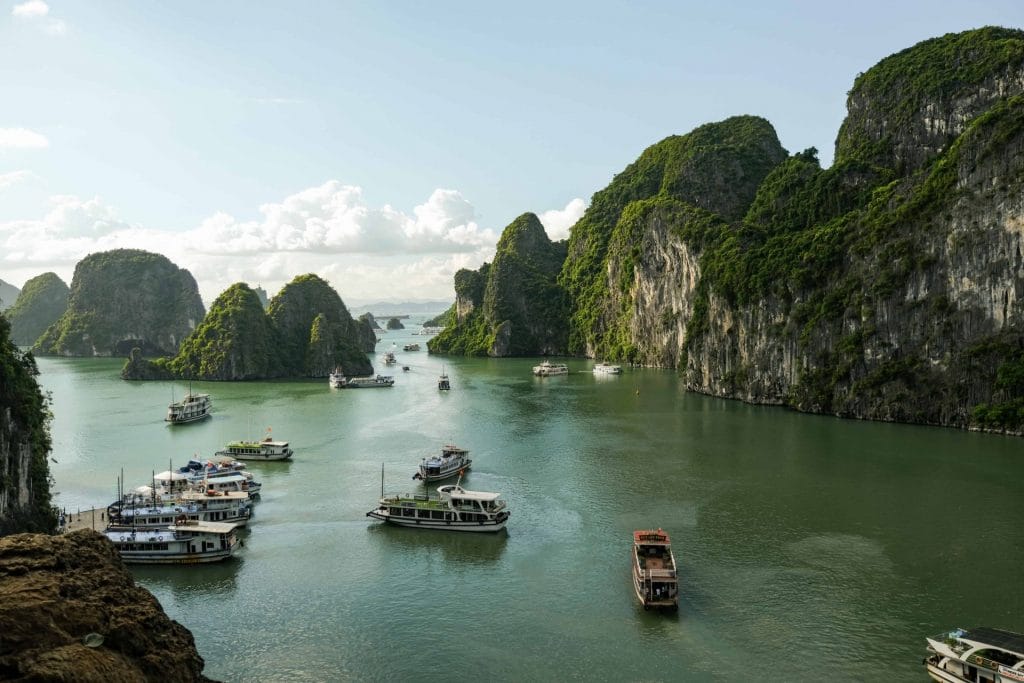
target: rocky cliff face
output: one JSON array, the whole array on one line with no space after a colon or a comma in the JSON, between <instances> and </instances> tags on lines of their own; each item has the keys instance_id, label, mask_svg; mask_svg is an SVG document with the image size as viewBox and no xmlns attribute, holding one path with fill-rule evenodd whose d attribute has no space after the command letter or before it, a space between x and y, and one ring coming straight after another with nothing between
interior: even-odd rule
<instances>
[{"instance_id":1,"label":"rocky cliff face","mask_svg":"<svg viewBox=\"0 0 1024 683\"><path fill-rule=\"evenodd\" d=\"M7 680L62 681L207 681L202 674L204 662L197 652L192 634L182 625L168 618L154 596L135 583L109 541L93 531L81 531L63 536L20 534L0 539L0 678Z\"/></svg>"},{"instance_id":2,"label":"rocky cliff face","mask_svg":"<svg viewBox=\"0 0 1024 683\"><path fill-rule=\"evenodd\" d=\"M11 325L11 339L17 346L32 346L39 337L56 321L64 314L68 307L69 287L54 273L48 272L27 281L16 302L6 313Z\"/></svg>"},{"instance_id":3,"label":"rocky cliff face","mask_svg":"<svg viewBox=\"0 0 1024 683\"><path fill-rule=\"evenodd\" d=\"M123 249L89 255L77 264L72 282L67 310L34 345L33 352L42 355L84 356L126 356L132 348L138 347L147 355L169 355L177 352L179 344L197 325L205 313L195 280L187 270L180 269L163 256L139 250Z\"/></svg>"},{"instance_id":4,"label":"rocky cliff face","mask_svg":"<svg viewBox=\"0 0 1024 683\"><path fill-rule=\"evenodd\" d=\"M1017 84L1024 73L1024 33L983 30L929 41L884 61L878 67L905 77L882 80L868 72L850 95L851 113L837 143L837 163L829 170L818 169L811 153L793 156L766 177L742 222L729 221L724 215L702 215L692 204L635 206L615 230L630 230L642 246L634 258L619 247L610 250L605 311L623 305L628 312L618 319L623 356L658 365L678 365L689 388L711 394L854 417L1018 430L1024 416L1024 347L1022 234L1024 230L1024 102ZM1016 72L1000 62L966 82L963 72L930 58L943 53L955 64L967 63L994 38L1001 54L1015 54ZM912 106L902 101L911 78L925 79L941 96L915 93Z\"/></svg>"},{"instance_id":5,"label":"rocky cliff face","mask_svg":"<svg viewBox=\"0 0 1024 683\"><path fill-rule=\"evenodd\" d=\"M566 345L566 294L556 280L566 257L566 244L551 242L538 218L531 212L519 217L504 229L493 261L475 272L463 270L456 275L456 323L428 342L428 350L438 353L462 352L472 355L507 356L563 353Z\"/></svg>"},{"instance_id":6,"label":"rocky cliff face","mask_svg":"<svg viewBox=\"0 0 1024 683\"><path fill-rule=\"evenodd\" d=\"M34 358L29 354L23 354L10 342L8 321L0 314L0 536L26 531L50 532L56 527L56 519L50 505L48 458L50 450L47 405L35 379L37 373Z\"/></svg>"},{"instance_id":7,"label":"rocky cliff face","mask_svg":"<svg viewBox=\"0 0 1024 683\"><path fill-rule=\"evenodd\" d=\"M4 311L13 305L20 294L20 290L16 287L0 279L0 311Z\"/></svg>"}]
</instances>

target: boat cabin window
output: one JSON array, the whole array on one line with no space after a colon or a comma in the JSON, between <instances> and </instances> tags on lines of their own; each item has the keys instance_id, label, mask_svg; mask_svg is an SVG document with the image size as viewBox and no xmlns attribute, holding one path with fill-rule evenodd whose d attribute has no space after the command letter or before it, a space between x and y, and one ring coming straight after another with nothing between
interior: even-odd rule
<instances>
[{"instance_id":1,"label":"boat cabin window","mask_svg":"<svg viewBox=\"0 0 1024 683\"><path fill-rule=\"evenodd\" d=\"M430 515L432 519L441 520L445 518L445 513L439 510L432 510Z\"/></svg>"}]
</instances>

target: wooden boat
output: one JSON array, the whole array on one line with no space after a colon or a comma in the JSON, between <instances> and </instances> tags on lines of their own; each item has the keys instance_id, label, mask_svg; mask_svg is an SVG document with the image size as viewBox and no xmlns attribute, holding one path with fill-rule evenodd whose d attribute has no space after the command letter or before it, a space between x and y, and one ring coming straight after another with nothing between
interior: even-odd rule
<instances>
[{"instance_id":1,"label":"wooden boat","mask_svg":"<svg viewBox=\"0 0 1024 683\"><path fill-rule=\"evenodd\" d=\"M472 461L469 457L469 451L453 445L445 445L442 449L442 454L423 459L413 479L417 479L427 482L443 480L463 473L471 467Z\"/></svg>"},{"instance_id":2,"label":"wooden boat","mask_svg":"<svg viewBox=\"0 0 1024 683\"><path fill-rule=\"evenodd\" d=\"M446 391L451 389L449 377L443 369L441 374L438 380L438 389L441 390Z\"/></svg>"},{"instance_id":3,"label":"wooden boat","mask_svg":"<svg viewBox=\"0 0 1024 683\"><path fill-rule=\"evenodd\" d=\"M144 564L190 564L216 562L229 558L233 553L238 542L235 532L236 524L212 522L192 522L180 517L176 523L162 529L107 528L105 534L113 543L124 562Z\"/></svg>"},{"instance_id":4,"label":"wooden boat","mask_svg":"<svg viewBox=\"0 0 1024 683\"><path fill-rule=\"evenodd\" d=\"M635 592L644 608L678 609L678 582L676 566L668 534L660 529L656 530L638 530L633 532L632 572Z\"/></svg>"},{"instance_id":5,"label":"wooden boat","mask_svg":"<svg viewBox=\"0 0 1024 683\"><path fill-rule=\"evenodd\" d=\"M369 517L396 525L416 528L471 532L495 532L505 528L509 515L506 502L500 498L500 493L469 491L454 483L437 488L437 495L423 494L382 496L376 509L365 514Z\"/></svg>"},{"instance_id":6,"label":"wooden boat","mask_svg":"<svg viewBox=\"0 0 1024 683\"><path fill-rule=\"evenodd\" d=\"M926 638L930 654L923 662L931 679L940 683L1007 683L1024 681L1024 634L987 627L958 629L932 637Z\"/></svg>"}]
</instances>

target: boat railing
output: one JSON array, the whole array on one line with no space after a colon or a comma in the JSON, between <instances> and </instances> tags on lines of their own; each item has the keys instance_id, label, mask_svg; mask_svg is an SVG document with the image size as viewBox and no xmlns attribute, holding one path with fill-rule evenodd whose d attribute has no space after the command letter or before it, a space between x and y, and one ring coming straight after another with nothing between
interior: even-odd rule
<instances>
[{"instance_id":1,"label":"boat railing","mask_svg":"<svg viewBox=\"0 0 1024 683\"><path fill-rule=\"evenodd\" d=\"M966 630L957 628L952 631L943 632L932 637L932 640L943 643L958 655L960 655L972 648L973 646L959 639L966 634Z\"/></svg>"}]
</instances>

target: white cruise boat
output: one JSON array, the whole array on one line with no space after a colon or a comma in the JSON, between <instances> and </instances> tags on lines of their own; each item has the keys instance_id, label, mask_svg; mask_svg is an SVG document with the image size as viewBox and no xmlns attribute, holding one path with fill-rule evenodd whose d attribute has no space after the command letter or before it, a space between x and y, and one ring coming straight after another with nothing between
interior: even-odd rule
<instances>
[{"instance_id":1,"label":"white cruise boat","mask_svg":"<svg viewBox=\"0 0 1024 683\"><path fill-rule=\"evenodd\" d=\"M932 637L926 638L930 654L923 662L930 677L935 681L942 683L1016 683L1024 681L1024 635L995 628L980 627L967 630L959 629Z\"/></svg>"},{"instance_id":2,"label":"white cruise boat","mask_svg":"<svg viewBox=\"0 0 1024 683\"><path fill-rule=\"evenodd\" d=\"M426 482L437 481L452 477L470 469L472 461L469 457L469 451L453 445L445 445L440 455L424 458L419 466L418 472L412 477Z\"/></svg>"},{"instance_id":3,"label":"white cruise boat","mask_svg":"<svg viewBox=\"0 0 1024 683\"><path fill-rule=\"evenodd\" d=\"M236 524L209 522L184 522L161 529L108 529L105 534L113 543L125 563L155 564L190 564L214 562L224 560L231 556L238 542L235 532Z\"/></svg>"},{"instance_id":4,"label":"white cruise boat","mask_svg":"<svg viewBox=\"0 0 1024 683\"><path fill-rule=\"evenodd\" d=\"M638 530L633 532L632 571L635 592L645 610L651 608L678 609L678 581L676 565L668 534L660 529L656 530Z\"/></svg>"},{"instance_id":5,"label":"white cruise boat","mask_svg":"<svg viewBox=\"0 0 1024 683\"><path fill-rule=\"evenodd\" d=\"M290 459L294 453L287 442L273 440L268 431L267 436L261 441L241 440L228 443L225 449L216 452L214 456L238 460L261 461L276 461Z\"/></svg>"},{"instance_id":6,"label":"white cruise boat","mask_svg":"<svg viewBox=\"0 0 1024 683\"><path fill-rule=\"evenodd\" d=\"M384 363L387 365L393 365L397 363L397 360L394 352L390 350L384 353Z\"/></svg>"},{"instance_id":7,"label":"white cruise boat","mask_svg":"<svg viewBox=\"0 0 1024 683\"><path fill-rule=\"evenodd\" d=\"M505 528L509 515L506 502L499 498L500 493L468 491L456 484L448 484L437 488L437 495L422 494L382 496L377 508L367 513L369 517L400 526L424 529L434 529L469 532L495 532Z\"/></svg>"},{"instance_id":8,"label":"white cruise boat","mask_svg":"<svg viewBox=\"0 0 1024 683\"><path fill-rule=\"evenodd\" d=\"M355 377L349 378L341 377L337 383L332 381L333 388L345 388L349 389L362 388L385 388L394 386L394 380L393 376L376 375L375 377Z\"/></svg>"},{"instance_id":9,"label":"white cruise boat","mask_svg":"<svg viewBox=\"0 0 1024 683\"><path fill-rule=\"evenodd\" d=\"M173 402L168 406L168 411L165 420L172 424L179 424L191 422L203 419L209 416L212 405L210 394L193 394L190 387L189 393L181 401Z\"/></svg>"},{"instance_id":10,"label":"white cruise boat","mask_svg":"<svg viewBox=\"0 0 1024 683\"><path fill-rule=\"evenodd\" d=\"M144 503L116 504L108 508L111 526L119 526L137 529L164 528L181 521L212 522L225 522L245 526L251 517L252 503L247 494L240 492L217 495L195 492L185 492L175 501L162 501L154 497Z\"/></svg>"},{"instance_id":11,"label":"white cruise boat","mask_svg":"<svg viewBox=\"0 0 1024 683\"><path fill-rule=\"evenodd\" d=\"M569 372L567 365L559 363L552 363L546 359L540 364L533 367L532 371L533 375L544 377L548 376L565 375Z\"/></svg>"},{"instance_id":12,"label":"white cruise boat","mask_svg":"<svg viewBox=\"0 0 1024 683\"><path fill-rule=\"evenodd\" d=\"M442 367L442 372L439 377L438 382L438 389L443 391L447 391L451 389L449 377Z\"/></svg>"},{"instance_id":13,"label":"white cruise boat","mask_svg":"<svg viewBox=\"0 0 1024 683\"><path fill-rule=\"evenodd\" d=\"M403 351L409 352L418 351L420 350L420 345L417 343L411 343L403 346Z\"/></svg>"},{"instance_id":14,"label":"white cruise boat","mask_svg":"<svg viewBox=\"0 0 1024 683\"><path fill-rule=\"evenodd\" d=\"M165 471L154 475L155 493L160 497L173 499L188 491L198 491L203 492L211 490L221 493L231 491L243 491L253 498L259 495L262 485L254 480L252 473L243 471L226 471L211 473L200 471L187 474L179 471L175 472Z\"/></svg>"},{"instance_id":15,"label":"white cruise boat","mask_svg":"<svg viewBox=\"0 0 1024 683\"><path fill-rule=\"evenodd\" d=\"M610 364L606 362L602 362L594 365L593 374L608 375L617 375L622 373L622 366L615 364Z\"/></svg>"}]
</instances>

